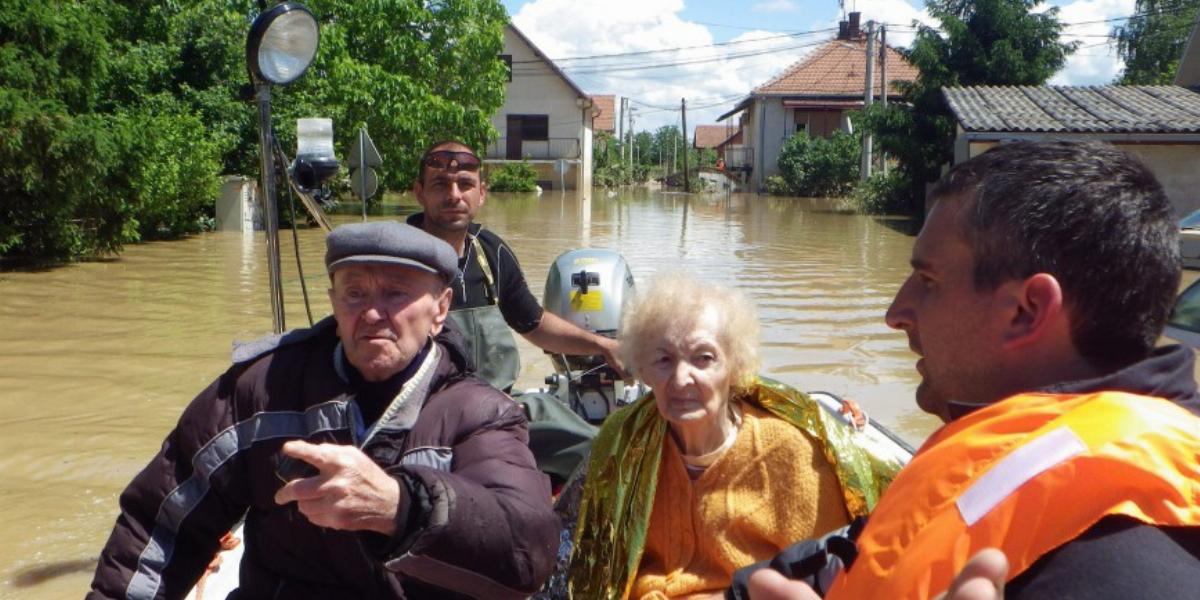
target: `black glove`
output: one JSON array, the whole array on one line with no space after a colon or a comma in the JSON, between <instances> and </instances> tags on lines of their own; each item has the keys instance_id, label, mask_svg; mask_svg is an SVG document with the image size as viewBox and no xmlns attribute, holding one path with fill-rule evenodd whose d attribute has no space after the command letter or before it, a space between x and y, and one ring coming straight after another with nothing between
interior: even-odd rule
<instances>
[{"instance_id":1,"label":"black glove","mask_svg":"<svg viewBox=\"0 0 1200 600\"><path fill-rule=\"evenodd\" d=\"M740 569L734 573L733 580L725 595L727 600L749 600L748 583L750 577L754 572L764 568L774 569L790 579L803 581L823 597L838 573L851 566L857 556L856 540L866 522L865 517L860 517L847 526L832 532L818 539L801 541L786 548L772 559L761 561Z\"/></svg>"}]
</instances>

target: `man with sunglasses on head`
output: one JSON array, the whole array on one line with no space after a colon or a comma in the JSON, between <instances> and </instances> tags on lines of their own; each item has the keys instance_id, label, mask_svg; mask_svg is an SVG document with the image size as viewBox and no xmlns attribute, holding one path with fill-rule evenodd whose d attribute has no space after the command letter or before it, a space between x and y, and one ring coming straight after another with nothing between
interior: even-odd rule
<instances>
[{"instance_id":1,"label":"man with sunglasses on head","mask_svg":"<svg viewBox=\"0 0 1200 600\"><path fill-rule=\"evenodd\" d=\"M422 156L419 176L412 189L424 212L412 215L407 222L449 243L458 253L462 280L454 287L450 316L470 342L478 374L501 390L510 390L519 372L520 360L510 328L521 334L532 344L550 352L572 355L602 355L619 373L624 371L617 357L618 341L583 330L543 309L530 291L515 254L497 234L472 220L486 200L486 185L480 178L481 159L467 146L454 140L434 143Z\"/></svg>"}]
</instances>

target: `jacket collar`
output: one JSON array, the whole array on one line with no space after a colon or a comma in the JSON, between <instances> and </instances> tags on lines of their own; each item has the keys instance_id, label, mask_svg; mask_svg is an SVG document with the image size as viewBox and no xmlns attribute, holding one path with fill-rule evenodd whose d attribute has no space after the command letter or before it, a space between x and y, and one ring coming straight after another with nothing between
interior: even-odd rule
<instances>
[{"instance_id":1,"label":"jacket collar","mask_svg":"<svg viewBox=\"0 0 1200 600\"><path fill-rule=\"evenodd\" d=\"M1157 348L1145 359L1117 371L1095 378L1057 383L1035 391L1056 394L1084 394L1105 391L1117 391L1161 398L1171 401L1200 416L1200 397L1194 375L1195 355L1190 348L1177 344ZM951 419L957 419L984 405L949 402L948 407Z\"/></svg>"}]
</instances>

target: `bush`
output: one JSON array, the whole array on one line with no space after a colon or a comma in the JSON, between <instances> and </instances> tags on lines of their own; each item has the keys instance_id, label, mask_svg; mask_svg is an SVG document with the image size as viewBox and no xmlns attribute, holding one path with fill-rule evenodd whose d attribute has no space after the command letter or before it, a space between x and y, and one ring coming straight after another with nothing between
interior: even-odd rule
<instances>
[{"instance_id":1,"label":"bush","mask_svg":"<svg viewBox=\"0 0 1200 600\"><path fill-rule=\"evenodd\" d=\"M537 172L526 160L519 163L510 163L502 165L489 172L488 189L492 191L503 192L532 192L537 190Z\"/></svg>"},{"instance_id":2,"label":"bush","mask_svg":"<svg viewBox=\"0 0 1200 600\"><path fill-rule=\"evenodd\" d=\"M854 202L858 211L867 214L892 214L908 212L908 191L911 185L904 173L898 169L892 169L887 174L879 173L873 175L855 189L854 196Z\"/></svg>"},{"instance_id":3,"label":"bush","mask_svg":"<svg viewBox=\"0 0 1200 600\"><path fill-rule=\"evenodd\" d=\"M829 138L813 138L801 131L786 141L781 151L778 166L791 194L801 196L844 196L851 192L859 175L860 145L857 137L838 130Z\"/></svg>"},{"instance_id":4,"label":"bush","mask_svg":"<svg viewBox=\"0 0 1200 600\"><path fill-rule=\"evenodd\" d=\"M619 163L614 163L596 168L593 173L593 187L613 188L631 184L635 182L635 172L626 165ZM642 181L646 181L644 172Z\"/></svg>"},{"instance_id":5,"label":"bush","mask_svg":"<svg viewBox=\"0 0 1200 600\"><path fill-rule=\"evenodd\" d=\"M791 190L786 180L781 175L772 175L767 177L765 184L768 193L774 195L791 195Z\"/></svg>"}]
</instances>

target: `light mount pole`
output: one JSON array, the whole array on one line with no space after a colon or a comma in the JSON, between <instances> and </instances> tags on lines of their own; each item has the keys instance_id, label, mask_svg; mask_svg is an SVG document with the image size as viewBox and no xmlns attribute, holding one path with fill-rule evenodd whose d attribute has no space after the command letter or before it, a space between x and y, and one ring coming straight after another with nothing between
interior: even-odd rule
<instances>
[{"instance_id":1,"label":"light mount pole","mask_svg":"<svg viewBox=\"0 0 1200 600\"><path fill-rule=\"evenodd\" d=\"M251 80L255 87L259 121L261 183L267 242L269 279L274 333L281 333L285 330L278 235L279 224L276 198L274 148L275 142L271 119L271 85L287 85L303 75L315 58L319 37L316 19L306 7L297 3L286 2L276 5L259 14L251 25L247 40L247 65Z\"/></svg>"}]
</instances>

